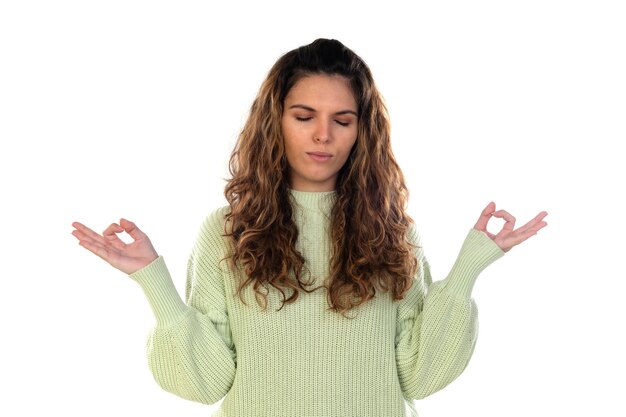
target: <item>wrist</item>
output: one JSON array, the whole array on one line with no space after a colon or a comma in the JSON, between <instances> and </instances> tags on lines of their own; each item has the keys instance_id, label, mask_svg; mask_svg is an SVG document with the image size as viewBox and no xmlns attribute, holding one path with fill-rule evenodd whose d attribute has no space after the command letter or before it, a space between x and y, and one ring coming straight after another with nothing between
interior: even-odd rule
<instances>
[{"instance_id":1,"label":"wrist","mask_svg":"<svg viewBox=\"0 0 626 417\"><path fill-rule=\"evenodd\" d=\"M464 242L457 258L446 280L446 288L451 291L465 297L469 298L478 275L489 265L504 255L504 251L490 238L483 232L472 228L469 232Z\"/></svg>"}]
</instances>

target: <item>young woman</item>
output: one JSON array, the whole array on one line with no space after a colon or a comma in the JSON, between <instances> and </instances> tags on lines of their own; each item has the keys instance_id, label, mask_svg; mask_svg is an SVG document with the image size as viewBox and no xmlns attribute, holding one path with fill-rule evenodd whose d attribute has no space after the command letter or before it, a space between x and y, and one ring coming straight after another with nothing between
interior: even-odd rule
<instances>
[{"instance_id":1,"label":"young woman","mask_svg":"<svg viewBox=\"0 0 626 417\"><path fill-rule=\"evenodd\" d=\"M225 397L215 416L243 417L312 416L416 416L413 402L445 387L464 370L475 346L477 317L471 291L476 278L484 268L546 225L544 211L520 228L514 230L515 218L489 202L466 238L448 277L433 283L416 230L406 212L407 192L403 175L391 152L389 123L385 106L366 64L337 40L320 39L283 55L271 69L259 92L230 159L231 178L224 191L229 205L207 215L189 259L185 301L177 293L162 256L158 255L146 234L128 219L112 224L100 235L75 221L73 234L83 246L141 284L158 323L148 339L149 365L158 383L165 389L189 400L212 404ZM486 230L491 216L507 221L495 236ZM116 234L126 231L135 241L124 244Z\"/></svg>"}]
</instances>

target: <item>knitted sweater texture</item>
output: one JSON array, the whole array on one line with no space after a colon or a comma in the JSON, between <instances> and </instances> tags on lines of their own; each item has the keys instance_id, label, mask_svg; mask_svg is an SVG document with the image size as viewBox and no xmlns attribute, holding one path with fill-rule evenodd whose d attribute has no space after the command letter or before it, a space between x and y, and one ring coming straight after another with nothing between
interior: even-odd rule
<instances>
[{"instance_id":1,"label":"knitted sweater texture","mask_svg":"<svg viewBox=\"0 0 626 417\"><path fill-rule=\"evenodd\" d=\"M471 229L448 276L440 281L432 282L428 264L421 247L416 248L419 265L412 287L403 300L393 301L390 294L378 291L373 299L350 311L347 318L327 309L326 288L319 289L309 294L302 292L294 304L287 304L278 312L282 299L276 288L269 287L268 307L264 312L255 300L252 284L244 290L245 306L235 293L239 282L226 260L229 246L224 230L225 207L210 214L203 223L188 263L185 302L177 293L162 256L129 276L141 285L156 317L156 325L148 339L148 362L155 379L162 388L186 399L211 404L223 400L214 417L417 417L413 402L442 389L460 375L471 357L477 336L477 310L470 293L479 272L505 253L481 231ZM331 250L328 215L335 198L335 192L313 193L293 191L295 221L299 230L298 249L303 255L317 287L327 276ZM411 228L411 240L420 246L418 234Z\"/></svg>"}]
</instances>

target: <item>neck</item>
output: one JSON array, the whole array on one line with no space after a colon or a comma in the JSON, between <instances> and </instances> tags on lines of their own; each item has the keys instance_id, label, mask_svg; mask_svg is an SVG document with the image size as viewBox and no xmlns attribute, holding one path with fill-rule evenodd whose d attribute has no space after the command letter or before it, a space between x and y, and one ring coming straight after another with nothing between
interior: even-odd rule
<instances>
[{"instance_id":1,"label":"neck","mask_svg":"<svg viewBox=\"0 0 626 417\"><path fill-rule=\"evenodd\" d=\"M292 201L297 205L306 209L321 210L328 213L332 207L336 199L336 191L302 191L290 189L290 193L292 197Z\"/></svg>"}]
</instances>

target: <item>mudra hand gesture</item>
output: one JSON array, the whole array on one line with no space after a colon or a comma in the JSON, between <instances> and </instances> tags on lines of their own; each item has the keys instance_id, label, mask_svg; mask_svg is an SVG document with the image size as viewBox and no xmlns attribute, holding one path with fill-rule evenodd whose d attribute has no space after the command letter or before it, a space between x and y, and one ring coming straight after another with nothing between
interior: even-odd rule
<instances>
[{"instance_id":1,"label":"mudra hand gesture","mask_svg":"<svg viewBox=\"0 0 626 417\"><path fill-rule=\"evenodd\" d=\"M79 244L106 261L114 267L127 274L131 274L149 264L156 259L158 255L148 237L132 222L122 218L119 224L113 223L100 235L89 228L78 222L73 222L72 225L76 230L72 230L72 234L79 240ZM132 243L124 243L116 234L124 231L129 234L134 240Z\"/></svg>"},{"instance_id":2,"label":"mudra hand gesture","mask_svg":"<svg viewBox=\"0 0 626 417\"><path fill-rule=\"evenodd\" d=\"M544 211L540 212L537 216L521 227L514 229L516 218L504 210L495 211L495 202L490 202L482 212L474 228L485 233L505 252L509 251L513 247L521 243L538 232L542 228L548 224L542 220L548 213ZM491 217L503 218L505 222L501 231L494 235L488 231L486 227Z\"/></svg>"},{"instance_id":3,"label":"mudra hand gesture","mask_svg":"<svg viewBox=\"0 0 626 417\"><path fill-rule=\"evenodd\" d=\"M113 223L100 235L78 221L71 224L76 229L71 233L79 240L79 244L124 273L130 274L146 266L156 259L158 255L147 235L143 232L132 222L122 218L119 224ZM504 210L495 211L495 202L490 202L482 212L474 228L485 233L505 252L534 235L547 224L543 219L548 213L543 211L530 221L517 229L514 229L516 218ZM487 225L491 217L503 218L505 222L501 231L494 235L487 230ZM124 243L116 234L125 231L135 240L131 243Z\"/></svg>"}]
</instances>

